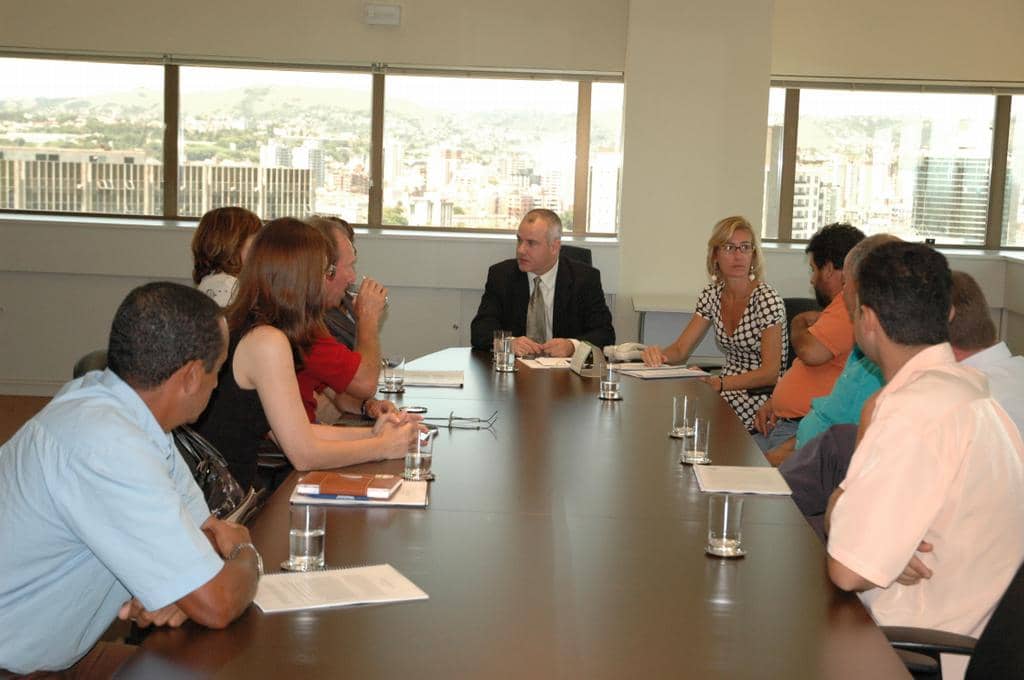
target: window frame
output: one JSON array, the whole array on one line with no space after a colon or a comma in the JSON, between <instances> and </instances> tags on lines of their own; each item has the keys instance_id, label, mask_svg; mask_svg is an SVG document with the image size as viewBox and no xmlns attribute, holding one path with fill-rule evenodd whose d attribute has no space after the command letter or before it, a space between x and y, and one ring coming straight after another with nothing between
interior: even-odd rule
<instances>
[{"instance_id":1,"label":"window frame","mask_svg":"<svg viewBox=\"0 0 1024 680\"><path fill-rule=\"evenodd\" d=\"M871 92L902 92L989 95L993 97L993 114L992 147L985 236L982 244L937 244L940 248L955 250L1001 250L1024 251L1024 245L1003 245L1003 214L1008 154L1012 96L1024 94L1024 88L1017 85L992 84L985 85L887 80L786 79L776 78L771 80L770 87L785 89L785 101L782 158L780 172L779 221L777 238L763 238L763 242L782 243L807 243L806 239L793 239L792 232L800 95L802 89L826 89Z\"/></svg>"},{"instance_id":2,"label":"window frame","mask_svg":"<svg viewBox=\"0 0 1024 680\"><path fill-rule=\"evenodd\" d=\"M372 76L368 206L366 223L353 223L354 227L378 230L472 234L508 234L511 229L443 227L424 225L392 225L383 223L383 166L384 110L386 79L388 75L399 75L528 80L560 80L578 83L575 139L574 220L571 236L617 237L618 233L589 232L588 206L591 105L591 89L594 82L624 83L622 73L471 68L420 67L411 65L365 64L335 64L315 62L284 62L191 57L167 55L161 57L17 50L0 50L0 58L157 65L163 66L163 213L159 215L141 214L0 209L0 214L17 214L166 221L196 222L199 217L179 215L178 201L180 112L180 67L198 67L309 71L336 73L364 73Z\"/></svg>"}]
</instances>

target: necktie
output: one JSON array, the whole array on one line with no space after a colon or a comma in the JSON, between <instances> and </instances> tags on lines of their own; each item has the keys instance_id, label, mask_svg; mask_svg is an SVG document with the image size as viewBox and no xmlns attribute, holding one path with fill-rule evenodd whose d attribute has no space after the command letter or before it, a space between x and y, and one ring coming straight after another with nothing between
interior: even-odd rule
<instances>
[{"instance_id":1,"label":"necktie","mask_svg":"<svg viewBox=\"0 0 1024 680\"><path fill-rule=\"evenodd\" d=\"M539 343L543 343L547 341L546 314L545 301L539 277L534 277L534 289L530 299L527 314L526 335L530 338Z\"/></svg>"}]
</instances>

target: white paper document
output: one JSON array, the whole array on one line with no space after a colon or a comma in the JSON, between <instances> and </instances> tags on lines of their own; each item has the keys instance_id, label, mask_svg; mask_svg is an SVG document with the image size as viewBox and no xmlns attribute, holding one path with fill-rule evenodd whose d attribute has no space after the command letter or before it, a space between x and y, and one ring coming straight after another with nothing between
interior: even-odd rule
<instances>
[{"instance_id":1,"label":"white paper document","mask_svg":"<svg viewBox=\"0 0 1024 680\"><path fill-rule=\"evenodd\" d=\"M756 494L763 495L791 495L791 491L785 480L776 468L770 467L721 466L703 465L694 465L693 469L700 489L704 492L712 493Z\"/></svg>"},{"instance_id":2,"label":"white paper document","mask_svg":"<svg viewBox=\"0 0 1024 680\"><path fill-rule=\"evenodd\" d=\"M624 375L645 379L688 378L705 377L711 374L699 369L692 369L680 366L667 366L649 367L640 362L632 362L614 365L615 370Z\"/></svg>"},{"instance_id":3,"label":"white paper document","mask_svg":"<svg viewBox=\"0 0 1024 680\"><path fill-rule=\"evenodd\" d=\"M519 361L529 368L538 369L570 368L570 358L540 357L529 359L520 358Z\"/></svg>"},{"instance_id":4,"label":"white paper document","mask_svg":"<svg viewBox=\"0 0 1024 680\"><path fill-rule=\"evenodd\" d=\"M462 388L464 383L464 371L458 370L441 370L437 371L415 370L406 370L405 374L404 385L407 387L443 387ZM379 385L383 385L382 381Z\"/></svg>"},{"instance_id":5,"label":"white paper document","mask_svg":"<svg viewBox=\"0 0 1024 680\"><path fill-rule=\"evenodd\" d=\"M374 566L307 572L269 574L260 579L254 601L264 613L282 612L318 608L372 604L429 599L426 593L388 564Z\"/></svg>"},{"instance_id":6,"label":"white paper document","mask_svg":"<svg viewBox=\"0 0 1024 680\"><path fill-rule=\"evenodd\" d=\"M341 496L300 494L297 489L293 490L289 500L293 504L343 506L400 507L415 507L424 508L429 505L428 490L428 482L405 480L395 493L388 499L371 499Z\"/></svg>"}]
</instances>

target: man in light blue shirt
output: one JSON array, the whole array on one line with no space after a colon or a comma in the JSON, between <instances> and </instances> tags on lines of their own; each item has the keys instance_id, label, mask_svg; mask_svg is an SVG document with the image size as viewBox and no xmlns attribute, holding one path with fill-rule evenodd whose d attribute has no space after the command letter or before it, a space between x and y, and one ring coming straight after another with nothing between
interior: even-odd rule
<instances>
[{"instance_id":1,"label":"man in light blue shirt","mask_svg":"<svg viewBox=\"0 0 1024 680\"><path fill-rule=\"evenodd\" d=\"M214 519L168 432L179 425L193 421L204 409L226 355L227 329L218 306L201 293L178 284L154 283L133 290L119 308L112 323L107 371L93 372L67 384L51 402L0 449L0 668L17 673L70 669L90 675L107 675L130 655L131 647L113 651L95 643L117 615L145 624L179 625L189 617L205 625L224 626L243 611L252 598L258 576L258 558L244 527Z\"/></svg>"}]
</instances>

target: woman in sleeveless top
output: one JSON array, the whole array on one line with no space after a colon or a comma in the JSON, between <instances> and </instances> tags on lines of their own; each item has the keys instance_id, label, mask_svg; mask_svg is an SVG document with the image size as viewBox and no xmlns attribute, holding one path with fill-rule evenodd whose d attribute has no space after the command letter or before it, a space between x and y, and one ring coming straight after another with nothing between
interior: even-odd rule
<instances>
[{"instance_id":1,"label":"woman in sleeveless top","mask_svg":"<svg viewBox=\"0 0 1024 680\"><path fill-rule=\"evenodd\" d=\"M373 428L337 427L310 424L299 396L296 372L315 339L327 333L324 323L324 281L334 276L334 246L322 233L293 217L271 221L254 240L247 262L241 273L237 298L226 312L231 338L228 357L221 372L219 385L196 428L221 451L242 486L253 482L259 445L269 434L297 470L331 468L372 461L403 457L419 427L412 417L394 413L381 416Z\"/></svg>"},{"instance_id":2,"label":"woman in sleeveless top","mask_svg":"<svg viewBox=\"0 0 1024 680\"><path fill-rule=\"evenodd\" d=\"M754 389L774 386L783 371L788 349L788 331L783 300L773 288L763 281L763 259L757 234L746 218L733 215L716 223L709 240L706 264L711 282L701 293L692 319L676 340L664 348L650 346L642 353L645 363L652 366L684 362L710 326L714 325L716 340L726 355L726 362L721 374L702 379L720 393L749 431L752 427L754 415L770 394L770 389L752 393Z\"/></svg>"}]
</instances>

